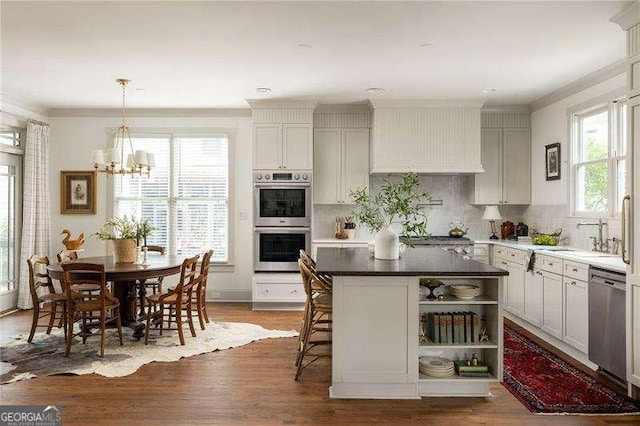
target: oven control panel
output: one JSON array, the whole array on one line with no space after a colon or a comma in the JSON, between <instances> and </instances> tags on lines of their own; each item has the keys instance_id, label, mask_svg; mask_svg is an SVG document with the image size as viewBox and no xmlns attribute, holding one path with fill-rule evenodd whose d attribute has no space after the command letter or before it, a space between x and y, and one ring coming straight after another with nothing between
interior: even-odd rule
<instances>
[{"instance_id":1,"label":"oven control panel","mask_svg":"<svg viewBox=\"0 0 640 426\"><path fill-rule=\"evenodd\" d=\"M312 172L308 170L294 171L282 171L284 170L272 171L266 170L264 171L254 171L253 176L253 182L272 182L277 183L281 182L288 183L311 183Z\"/></svg>"}]
</instances>

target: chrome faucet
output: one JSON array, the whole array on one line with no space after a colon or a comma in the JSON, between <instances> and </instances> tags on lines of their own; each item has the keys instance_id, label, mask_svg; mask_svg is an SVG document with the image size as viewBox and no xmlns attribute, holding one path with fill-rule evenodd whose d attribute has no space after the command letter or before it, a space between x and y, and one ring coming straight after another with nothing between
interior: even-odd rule
<instances>
[{"instance_id":1,"label":"chrome faucet","mask_svg":"<svg viewBox=\"0 0 640 426\"><path fill-rule=\"evenodd\" d=\"M593 251L609 253L610 248L609 245L610 239L603 240L603 227L608 224L601 219L603 218L599 218L597 223L578 223L576 228L580 229L581 226L598 226L598 237L590 237L593 241ZM614 249L617 244L614 238Z\"/></svg>"}]
</instances>

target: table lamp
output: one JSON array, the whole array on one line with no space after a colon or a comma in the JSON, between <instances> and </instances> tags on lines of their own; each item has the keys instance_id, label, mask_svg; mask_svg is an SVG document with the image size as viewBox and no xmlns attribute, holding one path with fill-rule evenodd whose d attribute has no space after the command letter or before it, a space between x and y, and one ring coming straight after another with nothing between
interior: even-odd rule
<instances>
[{"instance_id":1,"label":"table lamp","mask_svg":"<svg viewBox=\"0 0 640 426\"><path fill-rule=\"evenodd\" d=\"M499 211L497 206L486 206L484 213L482 217L483 220L487 220L490 222L492 234L489 239L496 240L499 238L496 236L496 227L495 222L502 219Z\"/></svg>"}]
</instances>

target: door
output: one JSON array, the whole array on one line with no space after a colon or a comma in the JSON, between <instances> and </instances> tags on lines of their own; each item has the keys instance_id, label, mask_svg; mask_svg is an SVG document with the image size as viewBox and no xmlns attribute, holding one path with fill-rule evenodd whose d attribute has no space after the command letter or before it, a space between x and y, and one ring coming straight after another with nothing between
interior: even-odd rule
<instances>
[{"instance_id":1,"label":"door","mask_svg":"<svg viewBox=\"0 0 640 426\"><path fill-rule=\"evenodd\" d=\"M474 175L475 183L473 204L491 204L495 205L501 203L502 199L502 129L496 128L481 128L481 162L485 172Z\"/></svg>"},{"instance_id":2,"label":"door","mask_svg":"<svg viewBox=\"0 0 640 426\"><path fill-rule=\"evenodd\" d=\"M282 137L281 134L282 128L280 124L256 124L254 127L254 169L276 169L280 167L282 160L281 141Z\"/></svg>"},{"instance_id":3,"label":"door","mask_svg":"<svg viewBox=\"0 0 640 426\"><path fill-rule=\"evenodd\" d=\"M503 201L504 204L531 204L531 142L530 129L526 128L509 128L503 130Z\"/></svg>"},{"instance_id":4,"label":"door","mask_svg":"<svg viewBox=\"0 0 640 426\"><path fill-rule=\"evenodd\" d=\"M536 326L540 328L542 313L542 286L543 282L542 277L542 272L535 270L525 272L524 309L524 319Z\"/></svg>"},{"instance_id":5,"label":"door","mask_svg":"<svg viewBox=\"0 0 640 426\"><path fill-rule=\"evenodd\" d=\"M17 304L17 285L19 274L20 241L22 209L22 155L0 152L0 198L3 202L0 202L0 312L14 309Z\"/></svg>"},{"instance_id":6,"label":"door","mask_svg":"<svg viewBox=\"0 0 640 426\"><path fill-rule=\"evenodd\" d=\"M589 329L589 316L588 287L586 282L565 277L564 282L564 335L563 340L584 353L588 353ZM620 304L622 307L624 304L624 298ZM621 343L620 347L624 348L624 343ZM624 319L621 324L624 328Z\"/></svg>"},{"instance_id":7,"label":"door","mask_svg":"<svg viewBox=\"0 0 640 426\"><path fill-rule=\"evenodd\" d=\"M562 277L559 275L542 271L543 283L543 296L542 329L557 338L562 340L563 328L563 286Z\"/></svg>"},{"instance_id":8,"label":"door","mask_svg":"<svg viewBox=\"0 0 640 426\"><path fill-rule=\"evenodd\" d=\"M314 130L314 168L313 185L314 191L313 195L315 204L334 204L338 203L340 195L341 142L341 129L337 128L323 128Z\"/></svg>"},{"instance_id":9,"label":"door","mask_svg":"<svg viewBox=\"0 0 640 426\"><path fill-rule=\"evenodd\" d=\"M352 204L353 202L349 194L353 190L360 187L369 186L369 128L354 128L352 129L345 129L342 131L343 135L342 164L342 203Z\"/></svg>"},{"instance_id":10,"label":"door","mask_svg":"<svg viewBox=\"0 0 640 426\"><path fill-rule=\"evenodd\" d=\"M524 317L524 301L525 281L524 270L521 265L511 262L506 262L510 265L508 266L509 276L509 288L507 294L507 302L505 307L511 312L519 317Z\"/></svg>"},{"instance_id":11,"label":"door","mask_svg":"<svg viewBox=\"0 0 640 426\"><path fill-rule=\"evenodd\" d=\"M313 154L313 125L285 124L282 127L283 142L282 147L282 167L289 169L311 170L313 166L312 156Z\"/></svg>"}]
</instances>

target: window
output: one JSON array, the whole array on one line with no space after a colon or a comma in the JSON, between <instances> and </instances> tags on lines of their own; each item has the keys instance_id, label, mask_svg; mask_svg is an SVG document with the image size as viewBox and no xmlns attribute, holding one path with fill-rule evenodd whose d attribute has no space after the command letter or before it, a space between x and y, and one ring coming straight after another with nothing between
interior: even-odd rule
<instances>
[{"instance_id":1,"label":"window","mask_svg":"<svg viewBox=\"0 0 640 426\"><path fill-rule=\"evenodd\" d=\"M574 115L573 120L572 167L572 181L574 214L579 215L612 216L620 212L622 199L626 189L626 159L627 147L626 124L626 101L613 101Z\"/></svg>"},{"instance_id":2,"label":"window","mask_svg":"<svg viewBox=\"0 0 640 426\"><path fill-rule=\"evenodd\" d=\"M8 130L0 130L0 145L15 147L22 147L23 131L18 130L10 129Z\"/></svg>"},{"instance_id":3,"label":"window","mask_svg":"<svg viewBox=\"0 0 640 426\"><path fill-rule=\"evenodd\" d=\"M225 263L229 260L229 135L186 136L173 134L155 135L132 135L133 148L154 152L156 167L152 169L150 177L130 176L116 176L114 180L114 211L116 216L131 215L148 220L156 228L146 243L165 246L170 254L190 256L214 248L214 262Z\"/></svg>"}]
</instances>

